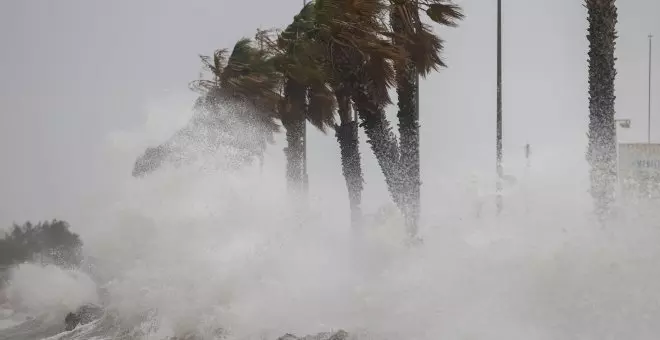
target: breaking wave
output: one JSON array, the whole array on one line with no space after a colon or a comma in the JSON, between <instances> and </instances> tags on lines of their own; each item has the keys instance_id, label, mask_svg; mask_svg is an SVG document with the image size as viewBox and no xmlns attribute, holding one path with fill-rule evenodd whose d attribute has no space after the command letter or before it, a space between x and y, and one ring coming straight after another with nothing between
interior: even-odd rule
<instances>
[{"instance_id":1,"label":"breaking wave","mask_svg":"<svg viewBox=\"0 0 660 340\"><path fill-rule=\"evenodd\" d=\"M275 339L287 333L302 335L345 330L353 337L372 339L597 339L655 339L660 331L660 265L660 234L653 221L654 213L634 207L622 208L618 218L605 227L594 223L583 176L576 176L573 168L562 171L551 154L539 156L538 167L523 176L507 191L505 213L497 218L488 208L477 214L480 198L486 207L492 205L487 190L493 183L475 184L464 178L444 178L445 187L427 190L424 205L423 246L407 247L401 217L388 205L368 216L363 230L350 230L347 202L339 200L346 188L320 183L314 192L327 194L292 202L286 196L281 145L268 149L263 172L253 166L240 171L205 171L206 167L222 158L216 155L198 163L163 169L141 180L129 177L132 162L143 144L126 142L116 162L125 165L126 178L81 209L77 231L85 242L86 265L78 271L27 263L13 270L6 296L13 310L4 310L0 339L167 339L195 335L202 339ZM86 302L103 305L104 315L95 321L65 332L64 316Z\"/></svg>"}]
</instances>

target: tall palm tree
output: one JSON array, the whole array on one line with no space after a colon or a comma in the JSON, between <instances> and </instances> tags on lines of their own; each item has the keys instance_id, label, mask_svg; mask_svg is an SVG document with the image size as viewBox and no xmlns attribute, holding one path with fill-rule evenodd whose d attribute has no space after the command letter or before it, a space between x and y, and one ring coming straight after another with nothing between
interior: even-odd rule
<instances>
[{"instance_id":1,"label":"tall palm tree","mask_svg":"<svg viewBox=\"0 0 660 340\"><path fill-rule=\"evenodd\" d=\"M336 83L333 87L338 105L338 112L340 119L340 124L335 126L336 137L340 147L341 156L342 170L346 183L349 196L349 201L351 213L351 222L354 228L359 227L362 219L361 203L364 180L361 165L361 156L359 151L358 122L352 110L350 96L345 86Z\"/></svg>"},{"instance_id":2,"label":"tall palm tree","mask_svg":"<svg viewBox=\"0 0 660 340\"><path fill-rule=\"evenodd\" d=\"M442 41L432 33L429 27L422 24L417 13L423 9L434 21L447 25L455 25L454 21L463 18L459 8L455 5L438 1L396 0L357 0L353 1L333 0L317 0L317 5L321 30L331 47L327 53L333 57L333 67L339 70L339 81L349 87L351 96L372 149L379 163L392 198L406 218L410 235L415 237L419 208L419 177L418 74L426 75L430 70L444 65L439 55L442 48ZM399 118L400 122L401 148L389 122L386 118L384 108L391 103L388 90L394 84L398 85L400 105ZM391 27L382 18L389 13Z\"/></svg>"},{"instance_id":3,"label":"tall palm tree","mask_svg":"<svg viewBox=\"0 0 660 340\"><path fill-rule=\"evenodd\" d=\"M339 81L340 75L332 66L332 59L323 41L318 34L318 23L316 19L316 6L310 2L305 7L298 18L304 23L297 32L297 39L303 39L305 53L297 65L298 70L302 67L309 83L315 88L330 89L330 94L326 91L314 94L318 99L326 98L331 95L336 107L339 119L339 124L334 124L335 133L340 149L342 169L347 188L351 215L351 223L354 228L358 227L362 221L361 203L364 180L361 165L361 158L359 150L358 125L356 117L353 113L351 102L351 94L349 88ZM310 111L325 112L315 104ZM321 101L316 102L326 107L331 107ZM324 113L325 117L331 113Z\"/></svg>"},{"instance_id":4,"label":"tall palm tree","mask_svg":"<svg viewBox=\"0 0 660 340\"><path fill-rule=\"evenodd\" d=\"M402 180L402 198L408 231L413 237L417 233L420 208L420 189L421 185L420 174L419 141L419 76L426 76L432 71L446 66L441 57L443 42L438 36L434 34L429 26L422 23L419 13L424 11L431 20L444 26L455 27L463 15L460 7L450 1L442 0L430 0L426 1L412 0L390 0L390 21L395 43L409 53L406 59L394 64L396 75L396 87L398 99L398 112L400 144L400 160Z\"/></svg>"},{"instance_id":5,"label":"tall palm tree","mask_svg":"<svg viewBox=\"0 0 660 340\"><path fill-rule=\"evenodd\" d=\"M315 39L323 45L324 53L328 56L332 71L336 76L335 80L350 97L367 136L367 141L375 155L383 173L389 191L395 203L401 208L401 177L399 169L399 148L397 139L392 130L390 122L386 119L384 108L392 102L387 89L394 84L394 72L391 61L404 59L405 51L391 43L387 26L382 17L388 6L381 0L317 0L315 4L316 18L316 26Z\"/></svg>"},{"instance_id":6,"label":"tall palm tree","mask_svg":"<svg viewBox=\"0 0 660 340\"><path fill-rule=\"evenodd\" d=\"M615 105L614 83L616 75L614 52L615 48L617 16L617 9L614 0L585 0L588 13L589 69L589 141L587 157L591 167L591 193L595 202L596 213L602 221L606 217L615 198L616 166L616 127L614 119L615 113Z\"/></svg>"},{"instance_id":7,"label":"tall palm tree","mask_svg":"<svg viewBox=\"0 0 660 340\"><path fill-rule=\"evenodd\" d=\"M348 192L352 225L357 228L361 219L361 196L363 188L363 181L358 139L358 126L352 111L350 92L347 87L337 81L337 77L331 66L331 61L323 44L318 38L315 17L315 6L308 2L294 19L293 23L286 28L279 36L276 42L265 43L268 46L275 47L275 59L279 61L279 68L286 78L286 84L293 83L297 85L304 84L307 89L308 98L307 119L318 128L324 132L331 123L334 128L341 152L342 171L345 178ZM336 107L340 123L334 124Z\"/></svg>"},{"instance_id":8,"label":"tall palm tree","mask_svg":"<svg viewBox=\"0 0 660 340\"><path fill-rule=\"evenodd\" d=\"M323 132L334 125L335 120L334 110L336 105L331 91L325 81L315 60L311 60L312 55L308 49L311 45L306 33L313 26L312 15L312 9L311 5L305 5L289 26L274 39L267 34L260 34L259 40L263 50L270 55L276 69L282 78L283 97L279 109L279 116L286 130L287 145L285 152L287 159L287 177L289 181L289 186L299 192L306 192L306 128L307 121Z\"/></svg>"},{"instance_id":9,"label":"tall palm tree","mask_svg":"<svg viewBox=\"0 0 660 340\"><path fill-rule=\"evenodd\" d=\"M226 50L217 50L212 57L201 56L202 62L213 74L212 79L204 79L193 82L191 87L201 93L194 106L194 114L189 123L166 142L154 148L149 148L137 160L133 172L133 176L140 176L155 170L167 162L180 162L190 158L192 149L184 147L194 143L194 149L202 147L212 152L222 146L234 150L233 154L227 154L231 166L239 167L251 162L255 157L261 160L267 144L273 142L273 134L278 131L276 106L280 97L276 90L277 83L272 64L262 53L252 46L250 39L242 39L237 42L228 58Z\"/></svg>"}]
</instances>

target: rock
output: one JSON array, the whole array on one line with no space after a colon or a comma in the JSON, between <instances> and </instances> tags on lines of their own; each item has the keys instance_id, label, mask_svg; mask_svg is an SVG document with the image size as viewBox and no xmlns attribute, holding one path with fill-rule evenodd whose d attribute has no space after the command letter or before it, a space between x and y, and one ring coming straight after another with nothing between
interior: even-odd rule
<instances>
[{"instance_id":1,"label":"rock","mask_svg":"<svg viewBox=\"0 0 660 340\"><path fill-rule=\"evenodd\" d=\"M199 334L195 333L189 333L184 335L176 336L168 338L168 340L195 340L216 339L223 339L225 338L223 330L217 330L211 334L211 338L205 337Z\"/></svg>"},{"instance_id":2,"label":"rock","mask_svg":"<svg viewBox=\"0 0 660 340\"><path fill-rule=\"evenodd\" d=\"M74 312L69 313L65 318L66 331L70 331L74 329L79 325L83 325L91 322L98 319L102 316L104 312L102 308L96 305L92 304L87 304L80 307Z\"/></svg>"},{"instance_id":3,"label":"rock","mask_svg":"<svg viewBox=\"0 0 660 340\"><path fill-rule=\"evenodd\" d=\"M342 330L334 332L324 332L313 335L309 335L302 337L298 337L292 334L285 334L276 340L348 340L348 333Z\"/></svg>"}]
</instances>

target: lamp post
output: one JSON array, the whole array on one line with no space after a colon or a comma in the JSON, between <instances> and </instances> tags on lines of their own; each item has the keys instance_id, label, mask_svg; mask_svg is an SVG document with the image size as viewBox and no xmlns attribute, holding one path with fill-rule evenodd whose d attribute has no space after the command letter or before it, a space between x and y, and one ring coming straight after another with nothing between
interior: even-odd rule
<instances>
[{"instance_id":1,"label":"lamp post","mask_svg":"<svg viewBox=\"0 0 660 340\"><path fill-rule=\"evenodd\" d=\"M498 216L501 212L503 207L502 188L502 179L503 175L502 160L502 29L501 6L501 0L497 0L497 102L496 125L496 172L497 176L496 183L496 206Z\"/></svg>"},{"instance_id":2,"label":"lamp post","mask_svg":"<svg viewBox=\"0 0 660 340\"><path fill-rule=\"evenodd\" d=\"M308 180L307 157L307 116L303 120L303 139L302 143L303 147L302 181L303 192L305 196L305 200L309 199L308 198L308 193L309 189ZM303 9L307 4L307 0L303 0Z\"/></svg>"},{"instance_id":3,"label":"lamp post","mask_svg":"<svg viewBox=\"0 0 660 340\"><path fill-rule=\"evenodd\" d=\"M649 41L649 52L648 75L648 132L647 139L649 145L651 142L651 96L652 74L652 41L653 35L650 33L648 37Z\"/></svg>"}]
</instances>

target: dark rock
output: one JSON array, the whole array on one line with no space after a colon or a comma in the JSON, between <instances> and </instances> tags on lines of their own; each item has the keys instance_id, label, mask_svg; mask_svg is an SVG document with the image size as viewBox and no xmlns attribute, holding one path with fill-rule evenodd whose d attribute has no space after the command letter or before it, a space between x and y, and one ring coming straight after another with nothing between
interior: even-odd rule
<instances>
[{"instance_id":1,"label":"dark rock","mask_svg":"<svg viewBox=\"0 0 660 340\"><path fill-rule=\"evenodd\" d=\"M348 340L348 333L342 330L334 332L324 332L313 335L309 335L302 337L298 337L292 334L286 334L277 340Z\"/></svg>"},{"instance_id":2,"label":"dark rock","mask_svg":"<svg viewBox=\"0 0 660 340\"><path fill-rule=\"evenodd\" d=\"M65 318L66 331L70 331L74 329L79 325L83 325L91 322L98 319L102 316L104 312L102 308L96 305L92 304L87 304L80 307L74 312L68 313Z\"/></svg>"}]
</instances>

